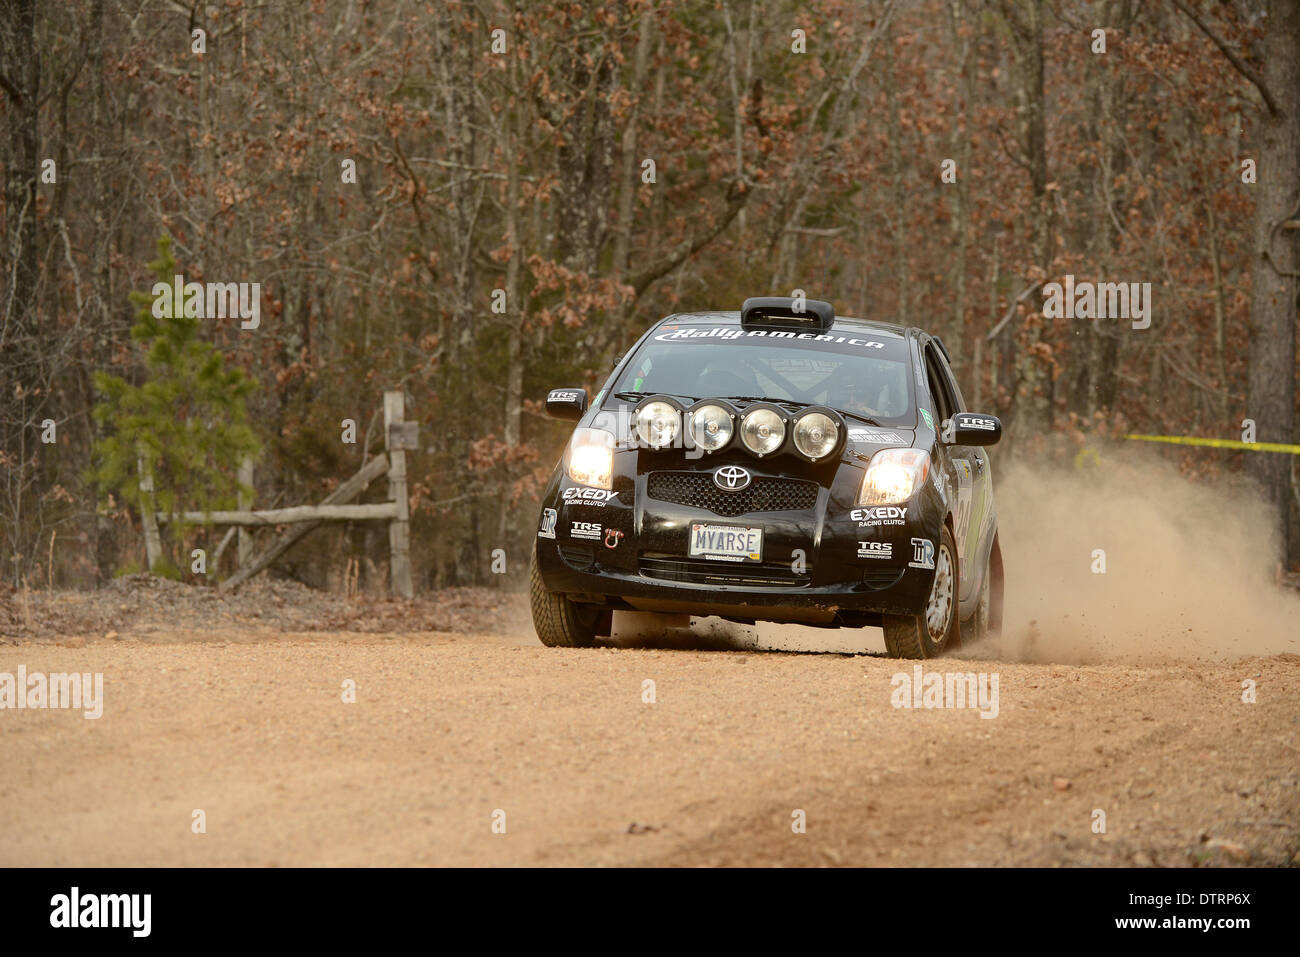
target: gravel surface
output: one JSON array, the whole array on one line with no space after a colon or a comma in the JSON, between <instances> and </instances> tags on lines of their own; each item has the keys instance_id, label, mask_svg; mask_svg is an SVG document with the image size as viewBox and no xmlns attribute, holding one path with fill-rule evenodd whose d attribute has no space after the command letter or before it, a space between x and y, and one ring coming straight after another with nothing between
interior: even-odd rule
<instances>
[{"instance_id":1,"label":"gravel surface","mask_svg":"<svg viewBox=\"0 0 1300 957\"><path fill-rule=\"evenodd\" d=\"M1292 865L1300 848L1300 655L1280 654L1212 664L1070 665L1018 663L969 657L926 663L925 670L998 673L998 717L982 719L977 710L894 708L892 677L914 666L879 657L690 649L653 643L582 650L543 649L521 621L492 632L304 633L214 620L199 629L181 623L108 639L96 632L0 645L0 672L103 672L103 716L93 721L72 710L1 710L0 865L1090 865L1187 866ZM1242 682L1254 680L1258 703L1242 703ZM194 811L205 813L206 833L193 833ZM342 700L347 679L355 682L355 704ZM513 621L518 602L495 612ZM802 810L807 833L791 827Z\"/></svg>"},{"instance_id":2,"label":"gravel surface","mask_svg":"<svg viewBox=\"0 0 1300 957\"><path fill-rule=\"evenodd\" d=\"M146 638L156 632L178 637L177 624L189 624L200 638L207 628L233 627L251 631L292 632L492 631L515 626L523 613L522 594L486 588L450 588L407 602L362 595L349 597L313 589L293 581L260 578L234 592L140 574L116 579L98 591L26 590L0 584L0 639L59 638L70 635L119 635Z\"/></svg>"}]
</instances>

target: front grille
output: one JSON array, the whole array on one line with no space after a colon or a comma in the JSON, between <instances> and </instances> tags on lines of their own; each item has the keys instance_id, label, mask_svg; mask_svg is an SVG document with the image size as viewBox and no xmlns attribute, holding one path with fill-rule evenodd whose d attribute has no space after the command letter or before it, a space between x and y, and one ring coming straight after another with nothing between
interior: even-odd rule
<instances>
[{"instance_id":1,"label":"front grille","mask_svg":"<svg viewBox=\"0 0 1300 957\"><path fill-rule=\"evenodd\" d=\"M753 512L763 512L812 509L816 504L819 486L815 482L784 478L756 477L746 489L735 491L719 489L713 480L712 473L659 471L650 473L646 493L653 499L711 511L721 516L734 517Z\"/></svg>"},{"instance_id":2,"label":"front grille","mask_svg":"<svg viewBox=\"0 0 1300 957\"><path fill-rule=\"evenodd\" d=\"M641 557L639 567L641 574L645 577L669 581L741 585L756 587L797 587L810 583L810 570L797 575L787 563L733 563L717 561Z\"/></svg>"}]
</instances>

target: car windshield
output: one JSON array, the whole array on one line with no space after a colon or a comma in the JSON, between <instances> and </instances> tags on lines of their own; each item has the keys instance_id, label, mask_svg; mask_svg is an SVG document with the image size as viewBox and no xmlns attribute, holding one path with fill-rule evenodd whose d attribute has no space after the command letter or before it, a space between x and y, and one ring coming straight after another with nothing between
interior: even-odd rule
<instances>
[{"instance_id":1,"label":"car windshield","mask_svg":"<svg viewBox=\"0 0 1300 957\"><path fill-rule=\"evenodd\" d=\"M692 399L742 397L820 405L879 420L880 424L904 426L915 425L906 343L901 337L856 330L837 330L824 334L726 327L668 325L648 339L625 366L612 391L668 394Z\"/></svg>"}]
</instances>

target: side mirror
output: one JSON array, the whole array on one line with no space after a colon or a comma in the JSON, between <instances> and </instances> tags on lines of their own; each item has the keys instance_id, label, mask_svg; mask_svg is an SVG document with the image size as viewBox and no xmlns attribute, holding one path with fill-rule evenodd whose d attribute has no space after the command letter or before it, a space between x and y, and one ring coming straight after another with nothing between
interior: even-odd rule
<instances>
[{"instance_id":1,"label":"side mirror","mask_svg":"<svg viewBox=\"0 0 1300 957\"><path fill-rule=\"evenodd\" d=\"M576 421L580 419L587 409L588 405L588 395L584 388L552 389L547 396L545 405L547 414L553 418Z\"/></svg>"},{"instance_id":2,"label":"side mirror","mask_svg":"<svg viewBox=\"0 0 1300 957\"><path fill-rule=\"evenodd\" d=\"M982 413L961 412L956 414L942 424L941 440L944 444L951 445L979 446L983 447L995 445L999 442L1002 432L1002 424L997 417Z\"/></svg>"}]
</instances>

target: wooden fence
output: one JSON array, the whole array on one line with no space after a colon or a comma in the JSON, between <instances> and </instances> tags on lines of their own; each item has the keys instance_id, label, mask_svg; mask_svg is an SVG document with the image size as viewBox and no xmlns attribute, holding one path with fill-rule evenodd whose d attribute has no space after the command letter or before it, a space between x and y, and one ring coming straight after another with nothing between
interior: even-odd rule
<instances>
[{"instance_id":1,"label":"wooden fence","mask_svg":"<svg viewBox=\"0 0 1300 957\"><path fill-rule=\"evenodd\" d=\"M231 591L261 572L324 521L388 520L392 591L404 600L414 597L410 559L409 510L405 453L418 449L417 423L406 423L403 391L386 391L383 404L385 453L374 457L319 504L254 511L242 495L237 510L165 514L152 509L152 482L140 461L146 556L151 569L162 554L158 525L175 520L195 524L229 525L239 530L238 571L219 586L222 591ZM254 556L251 527L292 524L269 548ZM388 481L388 502L377 504L350 504L374 481L386 474ZM252 485L252 464L248 461L240 467L241 484ZM218 558L230 537L229 532L216 552Z\"/></svg>"}]
</instances>

